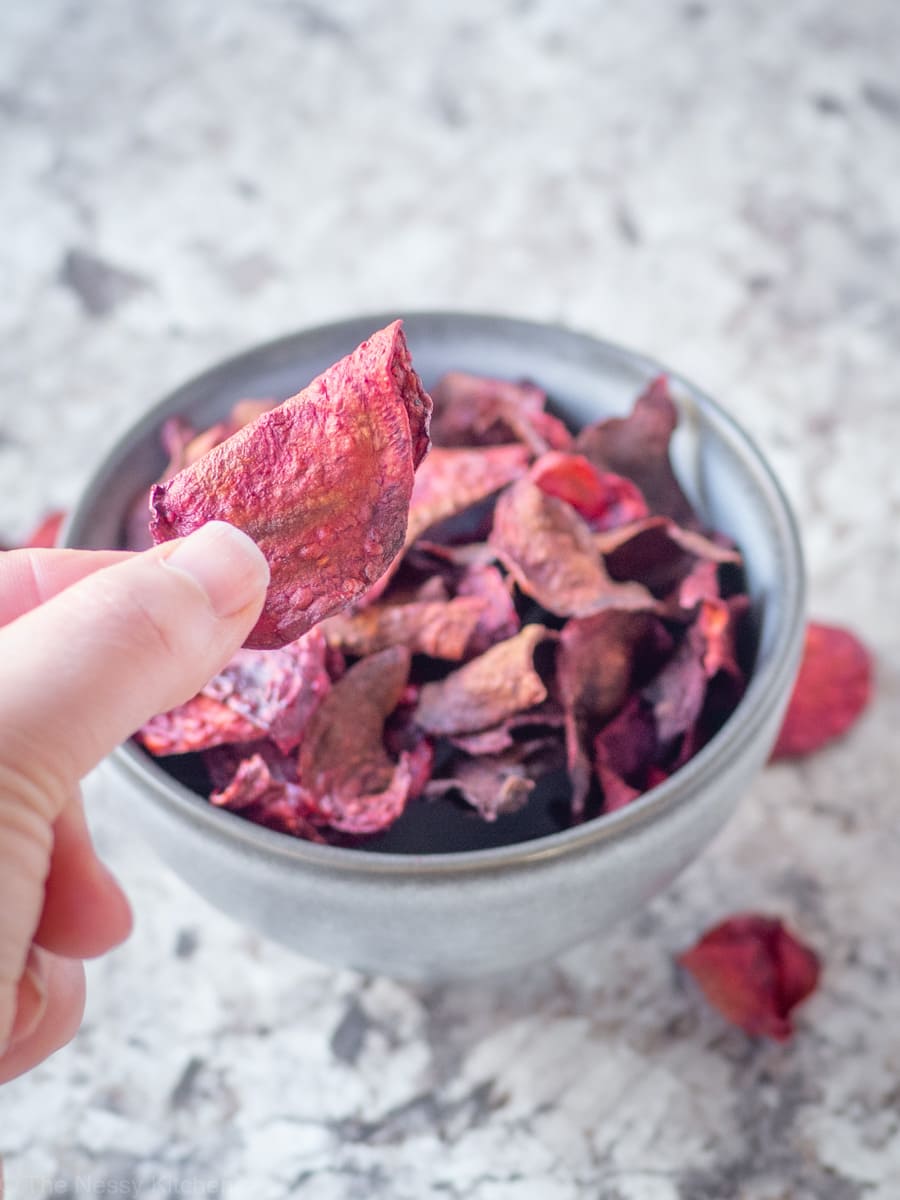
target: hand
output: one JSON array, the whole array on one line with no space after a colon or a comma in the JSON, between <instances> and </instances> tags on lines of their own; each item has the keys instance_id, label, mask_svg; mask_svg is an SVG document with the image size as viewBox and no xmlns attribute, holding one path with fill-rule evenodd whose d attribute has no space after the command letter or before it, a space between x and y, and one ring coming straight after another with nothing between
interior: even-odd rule
<instances>
[{"instance_id":1,"label":"hand","mask_svg":"<svg viewBox=\"0 0 900 1200\"><path fill-rule=\"evenodd\" d=\"M188 537L139 554L62 550L23 550L0 553L0 1084L32 1067L68 1041L80 1024L85 996L82 959L102 953L124 939L132 927L130 909L120 887L94 854L77 789L83 775L152 715L189 699L220 669L242 643L260 614L269 575L265 558L246 534L214 521Z\"/></svg>"}]
</instances>

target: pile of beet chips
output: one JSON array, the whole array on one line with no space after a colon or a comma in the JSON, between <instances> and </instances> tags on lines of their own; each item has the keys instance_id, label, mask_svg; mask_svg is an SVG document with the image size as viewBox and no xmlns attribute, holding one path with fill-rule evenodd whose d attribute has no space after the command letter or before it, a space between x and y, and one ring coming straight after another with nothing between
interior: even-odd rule
<instances>
[{"instance_id":1,"label":"pile of beet chips","mask_svg":"<svg viewBox=\"0 0 900 1200\"><path fill-rule=\"evenodd\" d=\"M270 561L278 561L279 537L295 539L281 559L322 565L323 579L341 579L343 592L316 612L332 612L292 641L267 640L274 625L265 614L253 635L270 649L243 649L195 698L147 723L137 736L146 749L185 771L173 756L190 755L212 803L298 837L344 845L365 844L410 813L452 807L489 822L527 808L538 782L553 777L556 829L621 808L680 768L722 726L742 695L752 654L739 550L722 534L704 527L675 478L668 453L678 414L663 377L636 399L632 412L572 431L548 409L545 393L534 383L491 380L454 371L433 388L432 447L423 457L421 392L398 327L388 327L283 406L249 400L213 429L197 431L177 418L162 431L171 464L153 492L154 521L170 537L189 531L182 515L239 517L262 543L246 492L253 467L271 476L265 496L284 496L300 455L319 464L315 478L300 481L296 512L315 511L317 519L265 527ZM353 504L327 508L355 480L373 478L402 496L409 475L408 519L387 511L375 541L382 557L376 579L366 576L373 539ZM146 544L146 495L136 504L131 545ZM285 464L253 457L287 441L297 448ZM324 401L337 412L327 441L318 442ZM376 432L363 440L352 432L371 425ZM398 405L409 420L397 425Z\"/></svg>"}]
</instances>

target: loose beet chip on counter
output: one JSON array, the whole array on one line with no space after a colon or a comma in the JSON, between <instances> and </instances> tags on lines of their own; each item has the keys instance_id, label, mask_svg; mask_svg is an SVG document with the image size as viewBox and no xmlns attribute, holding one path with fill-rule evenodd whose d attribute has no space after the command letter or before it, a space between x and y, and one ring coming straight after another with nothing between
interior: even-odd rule
<instances>
[{"instance_id":1,"label":"loose beet chip on counter","mask_svg":"<svg viewBox=\"0 0 900 1200\"><path fill-rule=\"evenodd\" d=\"M623 806L669 777L716 733L741 697L753 647L738 635L747 607L739 552L726 536L702 526L675 479L668 453L677 411L663 379L647 388L630 415L597 422L574 436L550 411L540 386L452 372L434 385L433 449L425 456L429 402L413 372L398 324L384 330L283 405L248 401L206 432L173 418L164 429L167 475L154 491L155 532L173 536L215 516L236 522L258 539L273 566L273 587L251 645L282 649L244 649L190 702L149 722L138 736L149 751L164 756L203 752L202 769L212 781L212 802L298 837L387 848L421 843L433 812L436 852L446 829L459 846L460 826L510 828L548 832Z\"/></svg>"},{"instance_id":2,"label":"loose beet chip on counter","mask_svg":"<svg viewBox=\"0 0 900 1200\"><path fill-rule=\"evenodd\" d=\"M710 1004L729 1021L751 1035L787 1041L793 1033L791 1014L795 1007L811 995L818 984L821 966L817 955L786 928L779 919L748 913L731 917L710 930L693 947L678 958L679 963L694 977Z\"/></svg>"},{"instance_id":3,"label":"loose beet chip on counter","mask_svg":"<svg viewBox=\"0 0 900 1200\"><path fill-rule=\"evenodd\" d=\"M801 756L816 750L844 734L857 720L869 703L872 690L872 662L869 651L850 630L811 621L807 626L804 650L799 673L772 756L773 760Z\"/></svg>"},{"instance_id":4,"label":"loose beet chip on counter","mask_svg":"<svg viewBox=\"0 0 900 1200\"><path fill-rule=\"evenodd\" d=\"M399 321L374 335L295 396L258 417L168 481L154 487L151 496L151 531L157 543L185 535L212 519L225 520L245 530L262 549L272 570L265 608L246 645L253 648L281 647L365 593L386 570L403 545L415 470L428 448L428 426L431 403L413 369Z\"/></svg>"}]
</instances>

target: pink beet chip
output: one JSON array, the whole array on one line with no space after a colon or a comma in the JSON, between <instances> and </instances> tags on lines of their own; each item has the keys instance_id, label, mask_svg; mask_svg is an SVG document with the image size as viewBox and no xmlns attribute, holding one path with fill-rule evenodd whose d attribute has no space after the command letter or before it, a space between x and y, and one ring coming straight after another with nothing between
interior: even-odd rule
<instances>
[{"instance_id":1,"label":"pink beet chip","mask_svg":"<svg viewBox=\"0 0 900 1200\"><path fill-rule=\"evenodd\" d=\"M817 986L821 969L818 956L786 928L780 920L754 913L745 913L730 917L711 929L689 950L681 955L678 961L694 977L707 999L726 1019L751 1035L768 1037L778 1041L788 1041L793 1031L790 1014Z\"/></svg>"},{"instance_id":2,"label":"pink beet chip","mask_svg":"<svg viewBox=\"0 0 900 1200\"><path fill-rule=\"evenodd\" d=\"M271 582L263 612L245 644L252 648L274 648L290 643L325 617L340 610L365 593L386 570L404 543L415 469L427 451L431 403L413 369L399 321L378 332L293 397L259 417L151 492L151 532L156 543L186 535L212 519L225 520L246 531L262 549L271 567Z\"/></svg>"},{"instance_id":3,"label":"pink beet chip","mask_svg":"<svg viewBox=\"0 0 900 1200\"><path fill-rule=\"evenodd\" d=\"M853 633L841 628L811 621L807 627L801 666L778 739L772 754L772 759L802 756L816 750L847 732L868 705L872 689L872 659L867 649Z\"/></svg>"}]
</instances>

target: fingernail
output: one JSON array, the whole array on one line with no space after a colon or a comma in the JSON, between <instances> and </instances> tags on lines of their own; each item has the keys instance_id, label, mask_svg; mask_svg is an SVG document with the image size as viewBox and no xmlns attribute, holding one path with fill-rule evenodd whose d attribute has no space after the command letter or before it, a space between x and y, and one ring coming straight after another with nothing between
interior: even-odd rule
<instances>
[{"instance_id":1,"label":"fingernail","mask_svg":"<svg viewBox=\"0 0 900 1200\"><path fill-rule=\"evenodd\" d=\"M11 1046L26 1039L38 1026L46 1010L48 998L47 979L47 963L42 953L33 946L29 953L24 973L19 983L16 1014L7 1044Z\"/></svg>"},{"instance_id":2,"label":"fingernail","mask_svg":"<svg viewBox=\"0 0 900 1200\"><path fill-rule=\"evenodd\" d=\"M266 559L251 538L237 528L225 522L215 521L206 524L185 538L163 561L165 566L183 572L202 588L218 616L228 617L236 614L261 597L268 585L270 574Z\"/></svg>"}]
</instances>

